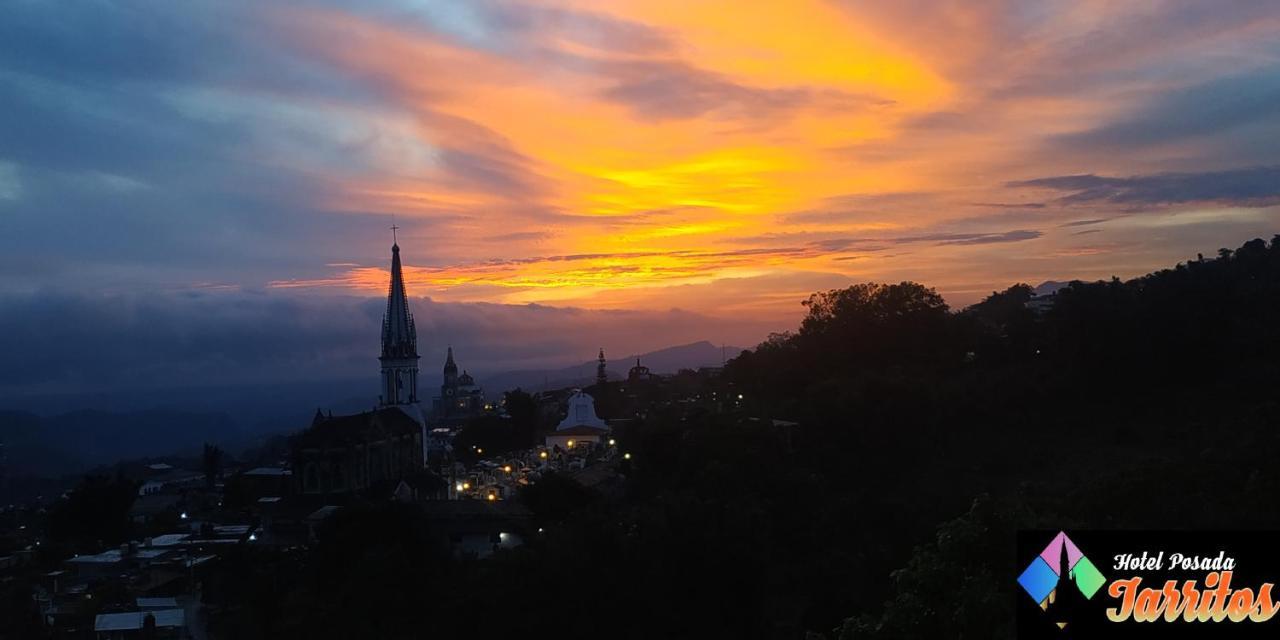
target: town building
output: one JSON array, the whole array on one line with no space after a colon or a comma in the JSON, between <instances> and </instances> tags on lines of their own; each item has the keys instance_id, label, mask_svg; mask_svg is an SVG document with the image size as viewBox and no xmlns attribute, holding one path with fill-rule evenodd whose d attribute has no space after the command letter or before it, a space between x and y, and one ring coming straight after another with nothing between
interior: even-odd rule
<instances>
[{"instance_id":1,"label":"town building","mask_svg":"<svg viewBox=\"0 0 1280 640\"><path fill-rule=\"evenodd\" d=\"M107 613L96 615L94 627L96 640L112 640L133 638L158 640L171 638L175 640L188 637L185 610L178 608L116 613Z\"/></svg>"}]
</instances>

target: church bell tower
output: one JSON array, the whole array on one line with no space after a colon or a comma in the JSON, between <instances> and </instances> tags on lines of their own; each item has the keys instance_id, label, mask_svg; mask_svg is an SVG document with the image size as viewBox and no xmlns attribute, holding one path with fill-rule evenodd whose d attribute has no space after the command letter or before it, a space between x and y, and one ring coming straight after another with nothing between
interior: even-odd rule
<instances>
[{"instance_id":1,"label":"church bell tower","mask_svg":"<svg viewBox=\"0 0 1280 640\"><path fill-rule=\"evenodd\" d=\"M393 241L391 275L387 306L383 321L382 333L381 370L381 386L380 405L385 406L403 405L417 403L418 354L416 348L416 331L413 318L409 308L403 277L398 243Z\"/></svg>"}]
</instances>

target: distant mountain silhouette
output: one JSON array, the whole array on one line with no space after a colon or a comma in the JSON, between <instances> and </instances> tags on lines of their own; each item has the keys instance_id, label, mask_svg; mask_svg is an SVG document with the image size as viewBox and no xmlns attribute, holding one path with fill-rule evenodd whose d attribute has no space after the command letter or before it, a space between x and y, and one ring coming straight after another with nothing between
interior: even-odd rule
<instances>
[{"instance_id":1,"label":"distant mountain silhouette","mask_svg":"<svg viewBox=\"0 0 1280 640\"><path fill-rule=\"evenodd\" d=\"M1034 295L1039 296L1055 294L1060 289L1070 286L1070 282L1058 281L1049 280L1051 281L1046 281L1035 287L1033 290Z\"/></svg>"},{"instance_id":2,"label":"distant mountain silhouette","mask_svg":"<svg viewBox=\"0 0 1280 640\"><path fill-rule=\"evenodd\" d=\"M203 442L212 442L232 452L259 443L263 437L305 429L318 406L339 415L370 409L377 401L368 379L274 384L172 389L159 394L153 390L6 398L0 400L0 443L5 443L10 475L51 476L82 472L94 466L114 463L118 460L196 452ZM735 358L744 349L702 341L608 360L609 379L623 379L638 358L655 373L674 373L680 369L720 365L723 359ZM597 373L595 359L572 367L518 371L476 376L490 398L499 398L503 392L518 387L531 391L593 384ZM427 403L439 384L438 375L424 374ZM358 394L370 389L367 398Z\"/></svg>"},{"instance_id":3,"label":"distant mountain silhouette","mask_svg":"<svg viewBox=\"0 0 1280 640\"><path fill-rule=\"evenodd\" d=\"M608 375L611 380L624 379L637 358L654 373L674 373L683 368L694 369L705 366L719 366L723 361L738 356L744 349L740 347L726 346L722 348L706 340L694 343L670 347L642 354L617 357L606 354ZM518 387L527 391L535 391L593 384L595 380L597 361L589 360L577 365L564 368L514 371L481 377L477 380L485 389L490 398L500 397L501 393Z\"/></svg>"}]
</instances>

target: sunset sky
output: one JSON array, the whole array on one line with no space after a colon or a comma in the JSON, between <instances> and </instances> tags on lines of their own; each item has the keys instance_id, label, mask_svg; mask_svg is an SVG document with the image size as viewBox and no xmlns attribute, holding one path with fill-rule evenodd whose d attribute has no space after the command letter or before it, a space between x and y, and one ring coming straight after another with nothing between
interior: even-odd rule
<instances>
[{"instance_id":1,"label":"sunset sky","mask_svg":"<svg viewBox=\"0 0 1280 640\"><path fill-rule=\"evenodd\" d=\"M583 361L604 341L625 353L704 338L749 346L771 331L794 327L808 293L864 281L916 280L935 287L957 308L1015 282L1128 277L1280 231L1280 5L1267 1L868 1L706 2L697 0L494 2L271 3L211 1L165 3L10 3L0 21L0 238L0 334L24 344L71 313L135 333L163 320L255 325L260 319L309 313L318 317L351 305L376 318L378 309L360 301L385 292L392 224L399 226L409 288L432 350L470 341L492 367ZM522 327L523 356L499 336ZM545 332L562 336L533 347ZM578 330L586 345L565 339Z\"/></svg>"}]
</instances>

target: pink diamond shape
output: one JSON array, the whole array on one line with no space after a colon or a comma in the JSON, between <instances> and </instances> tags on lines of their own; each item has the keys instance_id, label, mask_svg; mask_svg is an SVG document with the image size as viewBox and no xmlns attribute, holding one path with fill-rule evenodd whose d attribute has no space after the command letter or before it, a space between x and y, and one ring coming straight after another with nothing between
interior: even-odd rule
<instances>
[{"instance_id":1,"label":"pink diamond shape","mask_svg":"<svg viewBox=\"0 0 1280 640\"><path fill-rule=\"evenodd\" d=\"M1064 532L1059 532L1056 536L1042 552L1040 555L1055 573L1060 574L1060 570L1059 566L1061 553L1061 545L1065 543L1067 546L1067 555L1070 568L1075 566L1083 554Z\"/></svg>"}]
</instances>

